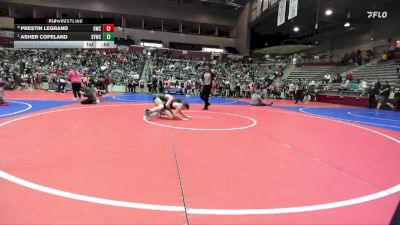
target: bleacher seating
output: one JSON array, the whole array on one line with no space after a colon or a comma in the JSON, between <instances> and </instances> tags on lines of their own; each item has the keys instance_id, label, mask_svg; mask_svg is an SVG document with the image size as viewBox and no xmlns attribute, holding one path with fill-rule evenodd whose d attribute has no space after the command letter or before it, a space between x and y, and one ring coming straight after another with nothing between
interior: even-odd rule
<instances>
[{"instance_id":1,"label":"bleacher seating","mask_svg":"<svg viewBox=\"0 0 400 225\"><path fill-rule=\"evenodd\" d=\"M387 80L392 87L398 80L398 74L396 73L396 69L397 63L394 62L396 61L385 61L383 62L379 62L375 64L368 65L359 69L360 70L355 70L353 73L353 78L356 79L363 79L367 80L368 83L370 83L378 78L383 83Z\"/></svg>"},{"instance_id":2,"label":"bleacher seating","mask_svg":"<svg viewBox=\"0 0 400 225\"><path fill-rule=\"evenodd\" d=\"M315 80L322 80L322 76L327 73L330 73L334 68L334 66L304 66L302 67L295 67L288 77L287 79L290 80L300 79Z\"/></svg>"}]
</instances>

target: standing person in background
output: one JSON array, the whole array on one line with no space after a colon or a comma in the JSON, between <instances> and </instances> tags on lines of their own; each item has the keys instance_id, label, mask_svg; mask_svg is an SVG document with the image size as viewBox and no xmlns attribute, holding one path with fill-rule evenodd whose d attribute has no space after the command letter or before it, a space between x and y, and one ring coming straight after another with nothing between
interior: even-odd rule
<instances>
[{"instance_id":1,"label":"standing person in background","mask_svg":"<svg viewBox=\"0 0 400 225\"><path fill-rule=\"evenodd\" d=\"M394 87L394 102L395 110L400 110L400 81L399 79L397 83Z\"/></svg>"},{"instance_id":2,"label":"standing person in background","mask_svg":"<svg viewBox=\"0 0 400 225\"><path fill-rule=\"evenodd\" d=\"M6 100L4 96L4 87L6 84L5 82L1 81L1 78L0 81L0 106L8 106L9 104Z\"/></svg>"},{"instance_id":3,"label":"standing person in background","mask_svg":"<svg viewBox=\"0 0 400 225\"><path fill-rule=\"evenodd\" d=\"M129 78L125 76L123 81L125 88L125 93L131 92L130 91L131 87L132 79Z\"/></svg>"},{"instance_id":4,"label":"standing person in background","mask_svg":"<svg viewBox=\"0 0 400 225\"><path fill-rule=\"evenodd\" d=\"M42 89L40 87L41 81L41 77L37 70L36 69L33 75L33 77L34 89L38 90Z\"/></svg>"},{"instance_id":5,"label":"standing person in background","mask_svg":"<svg viewBox=\"0 0 400 225\"><path fill-rule=\"evenodd\" d=\"M81 92L80 94L81 84L81 76L78 70L75 69L75 67L72 67L68 74L68 79L71 83L72 85L72 89L74 97L73 101L74 100L77 100L79 96L79 100L81 97Z\"/></svg>"},{"instance_id":6,"label":"standing person in background","mask_svg":"<svg viewBox=\"0 0 400 225\"><path fill-rule=\"evenodd\" d=\"M206 67L206 71L203 76L203 86L200 97L204 102L205 103L204 106L203 110L208 110L208 108L210 105L209 101L209 97L211 93L212 85L212 76L210 68L207 65Z\"/></svg>"},{"instance_id":7,"label":"standing person in background","mask_svg":"<svg viewBox=\"0 0 400 225\"><path fill-rule=\"evenodd\" d=\"M289 91L288 99L291 100L294 98L295 94L295 89L296 89L294 84L292 83L294 82L290 82L289 86L288 87L288 93Z\"/></svg>"},{"instance_id":8,"label":"standing person in background","mask_svg":"<svg viewBox=\"0 0 400 225\"><path fill-rule=\"evenodd\" d=\"M157 93L157 88L158 80L156 76L154 74L151 78L151 83L152 89L151 93Z\"/></svg>"},{"instance_id":9,"label":"standing person in background","mask_svg":"<svg viewBox=\"0 0 400 225\"><path fill-rule=\"evenodd\" d=\"M158 85L159 93L163 93L164 91L164 85L162 79L160 78L158 82Z\"/></svg>"},{"instance_id":10,"label":"standing person in background","mask_svg":"<svg viewBox=\"0 0 400 225\"><path fill-rule=\"evenodd\" d=\"M85 74L83 78L82 77L82 82L85 87L87 87L89 84L89 80L86 74Z\"/></svg>"},{"instance_id":11,"label":"standing person in background","mask_svg":"<svg viewBox=\"0 0 400 225\"><path fill-rule=\"evenodd\" d=\"M103 81L104 89L106 94L109 93L108 86L109 88L110 82L110 78L108 74L105 74L104 79L103 77Z\"/></svg>"},{"instance_id":12,"label":"standing person in background","mask_svg":"<svg viewBox=\"0 0 400 225\"><path fill-rule=\"evenodd\" d=\"M140 80L139 84L140 92L143 93L144 91L145 86L145 82L142 80Z\"/></svg>"},{"instance_id":13,"label":"standing person in background","mask_svg":"<svg viewBox=\"0 0 400 225\"><path fill-rule=\"evenodd\" d=\"M152 83L150 78L147 82L148 93L152 93Z\"/></svg>"},{"instance_id":14,"label":"standing person in background","mask_svg":"<svg viewBox=\"0 0 400 225\"><path fill-rule=\"evenodd\" d=\"M374 83L371 87L370 86L368 90L369 100L369 108L375 108L376 104L376 97L377 91L374 86Z\"/></svg>"},{"instance_id":15,"label":"standing person in background","mask_svg":"<svg viewBox=\"0 0 400 225\"><path fill-rule=\"evenodd\" d=\"M380 98L377 107L377 109L381 109L380 108L382 104L386 104L387 105L393 109L394 109L394 107L390 102L389 104L388 99L390 95L391 89L390 91L390 86L387 80L383 86L382 84L382 88L379 93L380 94Z\"/></svg>"},{"instance_id":16,"label":"standing person in background","mask_svg":"<svg viewBox=\"0 0 400 225\"><path fill-rule=\"evenodd\" d=\"M225 85L225 96L226 98L230 97L230 90L231 86L229 80L226 80Z\"/></svg>"},{"instance_id":17,"label":"standing person in background","mask_svg":"<svg viewBox=\"0 0 400 225\"><path fill-rule=\"evenodd\" d=\"M241 97L240 94L241 88L239 80L236 81L235 92L235 98L240 98Z\"/></svg>"},{"instance_id":18,"label":"standing person in background","mask_svg":"<svg viewBox=\"0 0 400 225\"><path fill-rule=\"evenodd\" d=\"M268 103L264 103L262 100L261 92L257 91L253 94L252 93L251 100L251 105L254 106L272 106L273 102Z\"/></svg>"},{"instance_id":19,"label":"standing person in background","mask_svg":"<svg viewBox=\"0 0 400 225\"><path fill-rule=\"evenodd\" d=\"M304 103L304 99L303 101L304 95L303 97L304 85L303 83L300 79L296 87L295 96L295 104L298 104L299 99L302 103Z\"/></svg>"}]
</instances>

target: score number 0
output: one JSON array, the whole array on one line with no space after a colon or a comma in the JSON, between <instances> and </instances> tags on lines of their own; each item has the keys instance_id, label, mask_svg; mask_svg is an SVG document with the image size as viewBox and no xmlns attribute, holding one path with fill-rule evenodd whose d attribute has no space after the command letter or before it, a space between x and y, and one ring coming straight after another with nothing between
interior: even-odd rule
<instances>
[{"instance_id":1,"label":"score number 0","mask_svg":"<svg viewBox=\"0 0 400 225\"><path fill-rule=\"evenodd\" d=\"M103 32L114 32L114 24L103 24Z\"/></svg>"}]
</instances>

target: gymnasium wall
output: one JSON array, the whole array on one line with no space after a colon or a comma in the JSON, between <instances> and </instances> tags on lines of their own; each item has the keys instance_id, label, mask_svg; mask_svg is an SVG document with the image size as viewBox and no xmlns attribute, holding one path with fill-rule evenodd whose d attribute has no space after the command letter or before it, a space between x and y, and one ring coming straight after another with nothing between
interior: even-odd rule
<instances>
[{"instance_id":1,"label":"gymnasium wall","mask_svg":"<svg viewBox=\"0 0 400 225\"><path fill-rule=\"evenodd\" d=\"M234 38L216 37L214 36L196 35L168 32L156 31L152 31L139 29L125 28L123 31L116 29L115 32L116 37L125 37L128 35L132 37L135 41L135 44L138 46L141 39L162 41L164 47L168 48L170 42L175 42L193 44L210 45L224 47L236 47L236 41Z\"/></svg>"}]
</instances>

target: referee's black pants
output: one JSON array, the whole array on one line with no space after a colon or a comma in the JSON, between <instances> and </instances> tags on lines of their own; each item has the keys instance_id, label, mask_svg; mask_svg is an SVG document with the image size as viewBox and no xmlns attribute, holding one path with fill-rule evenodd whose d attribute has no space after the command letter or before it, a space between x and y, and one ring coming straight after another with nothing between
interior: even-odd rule
<instances>
[{"instance_id":1,"label":"referee's black pants","mask_svg":"<svg viewBox=\"0 0 400 225\"><path fill-rule=\"evenodd\" d=\"M209 101L209 97L211 93L212 86L210 85L205 85L204 84L203 89L201 93L200 98L205 102L204 109L208 109L209 104L210 105Z\"/></svg>"}]
</instances>

